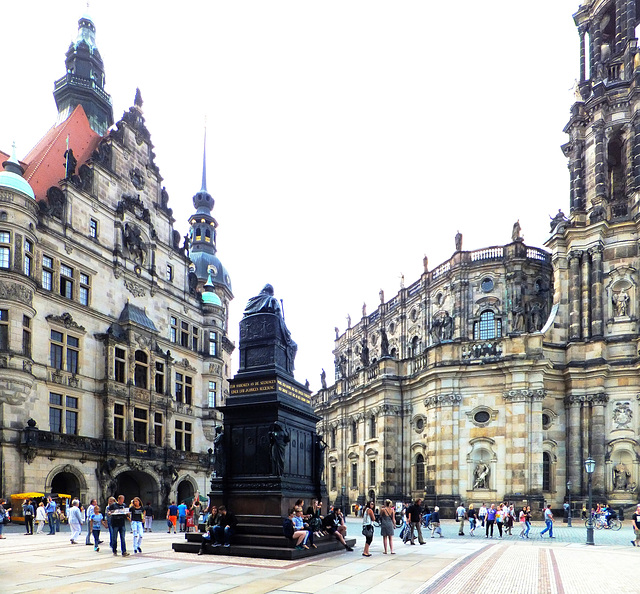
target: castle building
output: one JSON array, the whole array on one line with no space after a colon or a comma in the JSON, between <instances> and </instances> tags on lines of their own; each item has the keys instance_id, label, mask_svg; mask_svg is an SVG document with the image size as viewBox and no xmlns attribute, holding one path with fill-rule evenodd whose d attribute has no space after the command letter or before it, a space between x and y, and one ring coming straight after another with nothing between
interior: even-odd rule
<instances>
[{"instance_id":1,"label":"castle building","mask_svg":"<svg viewBox=\"0 0 640 594\"><path fill-rule=\"evenodd\" d=\"M452 258L430 271L425 260L423 275L388 301L382 295L379 307L340 335L336 332L335 350L336 372L334 385L323 387L314 397L315 410L323 418L318 428L327 443L326 476L331 499L353 504L369 498L423 497L430 503L452 508L459 502L509 501L561 507L569 493L582 504L589 488L584 462L591 456L597 464L591 480L596 501L606 500L619 507L637 502L640 477L640 360L638 356L640 292L639 216L640 212L640 54L635 30L640 20L640 3L635 0L588 0L574 15L580 46L578 97L565 130L570 139L562 148L569 161L570 177L569 217L560 212L551 222L551 233L544 250L524 245L517 222L509 245L463 252L459 236Z\"/></svg>"},{"instance_id":2,"label":"castle building","mask_svg":"<svg viewBox=\"0 0 640 594\"><path fill-rule=\"evenodd\" d=\"M78 36L65 55L66 74L55 82L54 96L59 112L58 120L23 160L3 152L0 188L0 493L63 492L88 500L96 496L102 504L112 494L137 495L157 506L208 491L213 434L221 419L217 409L228 392L228 369L234 345L227 338L228 308L233 296L229 275L216 255L216 222L211 214L214 202L206 187L206 161L201 190L193 196L194 211L184 243L177 230L144 118L140 93L115 126L110 97L105 90L103 62L95 42L95 25L89 17L79 20Z\"/></svg>"}]
</instances>

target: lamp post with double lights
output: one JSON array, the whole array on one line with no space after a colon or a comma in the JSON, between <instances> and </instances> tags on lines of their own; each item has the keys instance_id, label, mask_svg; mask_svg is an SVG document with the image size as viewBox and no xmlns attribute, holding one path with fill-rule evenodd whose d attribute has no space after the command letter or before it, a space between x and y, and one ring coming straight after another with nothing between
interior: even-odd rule
<instances>
[{"instance_id":1,"label":"lamp post with double lights","mask_svg":"<svg viewBox=\"0 0 640 594\"><path fill-rule=\"evenodd\" d=\"M568 527L572 527L572 517L571 496L571 492L572 484L571 480L568 480L566 484L568 496L568 500L569 505L567 523Z\"/></svg>"},{"instance_id":2,"label":"lamp post with double lights","mask_svg":"<svg viewBox=\"0 0 640 594\"><path fill-rule=\"evenodd\" d=\"M588 476L588 505L587 528L587 536L586 545L595 545L594 538L594 527L592 511L592 475L595 471L596 463L590 455L584 463L585 470Z\"/></svg>"}]
</instances>

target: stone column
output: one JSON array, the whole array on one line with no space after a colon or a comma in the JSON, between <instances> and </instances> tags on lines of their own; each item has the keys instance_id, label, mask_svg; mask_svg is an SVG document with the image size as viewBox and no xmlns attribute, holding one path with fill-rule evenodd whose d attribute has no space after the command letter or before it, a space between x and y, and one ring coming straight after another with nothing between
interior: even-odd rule
<instances>
[{"instance_id":1,"label":"stone column","mask_svg":"<svg viewBox=\"0 0 640 594\"><path fill-rule=\"evenodd\" d=\"M626 33L625 44L630 40L635 39L635 30L636 8L636 0L626 0L626 9L627 13L626 22Z\"/></svg>"},{"instance_id":2,"label":"stone column","mask_svg":"<svg viewBox=\"0 0 640 594\"><path fill-rule=\"evenodd\" d=\"M584 187L584 142L582 141L576 140L574 144L573 175L573 208L580 210L584 210L586 206Z\"/></svg>"},{"instance_id":3,"label":"stone column","mask_svg":"<svg viewBox=\"0 0 640 594\"><path fill-rule=\"evenodd\" d=\"M605 495L605 407L609 399L606 394L601 393L592 396L591 420L590 441L590 449L591 455L596 462L596 468L592 478L592 486L594 494L601 495Z\"/></svg>"},{"instance_id":4,"label":"stone column","mask_svg":"<svg viewBox=\"0 0 640 594\"><path fill-rule=\"evenodd\" d=\"M591 79L595 80L598 79L598 65L601 61L601 47L602 39L600 25L600 20L594 20L591 26L590 35L590 58Z\"/></svg>"},{"instance_id":5,"label":"stone column","mask_svg":"<svg viewBox=\"0 0 640 594\"><path fill-rule=\"evenodd\" d=\"M584 83L586 76L585 70L586 70L585 42L585 32L584 28L579 28L580 58L580 83Z\"/></svg>"},{"instance_id":6,"label":"stone column","mask_svg":"<svg viewBox=\"0 0 640 594\"><path fill-rule=\"evenodd\" d=\"M606 181L606 171L605 152L604 148L605 138L604 127L602 122L598 122L593 125L595 137L595 183L596 197L603 201L606 197L607 184Z\"/></svg>"},{"instance_id":7,"label":"stone column","mask_svg":"<svg viewBox=\"0 0 640 594\"><path fill-rule=\"evenodd\" d=\"M439 428L440 428L436 411L436 396L431 396L426 398L424 402L426 413L425 441L426 445L425 476L425 490L430 497L437 493L438 485L439 468L438 464Z\"/></svg>"},{"instance_id":8,"label":"stone column","mask_svg":"<svg viewBox=\"0 0 640 594\"><path fill-rule=\"evenodd\" d=\"M624 35L626 31L626 0L616 0L616 6L615 13L616 17L615 30L615 44L612 48L612 54L617 53L623 49L624 45Z\"/></svg>"},{"instance_id":9,"label":"stone column","mask_svg":"<svg viewBox=\"0 0 640 594\"><path fill-rule=\"evenodd\" d=\"M590 283L591 277L590 272L591 266L589 254L585 251L582 256L582 327L582 336L584 340L590 337L591 324L590 317L591 308L590 307Z\"/></svg>"},{"instance_id":10,"label":"stone column","mask_svg":"<svg viewBox=\"0 0 640 594\"><path fill-rule=\"evenodd\" d=\"M634 117L632 128L632 160L633 182L633 187L636 191L640 191L640 117L638 117L638 111Z\"/></svg>"},{"instance_id":11,"label":"stone column","mask_svg":"<svg viewBox=\"0 0 640 594\"><path fill-rule=\"evenodd\" d=\"M570 340L578 340L581 336L580 332L581 324L581 312L580 308L581 302L580 262L582 251L575 250L569 253L569 295L570 299L569 310L569 336Z\"/></svg>"},{"instance_id":12,"label":"stone column","mask_svg":"<svg viewBox=\"0 0 640 594\"><path fill-rule=\"evenodd\" d=\"M582 493L582 467L581 444L581 424L580 420L581 404L580 400L574 396L569 396L565 401L565 407L567 418L567 439L567 456L568 476L575 488L577 493Z\"/></svg>"},{"instance_id":13,"label":"stone column","mask_svg":"<svg viewBox=\"0 0 640 594\"><path fill-rule=\"evenodd\" d=\"M602 258L603 246L600 244L589 249L592 264L591 269L591 337L602 337L604 324L603 317L603 281Z\"/></svg>"}]
</instances>

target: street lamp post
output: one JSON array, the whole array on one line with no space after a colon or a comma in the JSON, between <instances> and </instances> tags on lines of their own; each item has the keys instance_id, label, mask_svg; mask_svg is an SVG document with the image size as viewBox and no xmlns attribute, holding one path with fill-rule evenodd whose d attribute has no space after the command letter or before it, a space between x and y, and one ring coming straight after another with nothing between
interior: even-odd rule
<instances>
[{"instance_id":1,"label":"street lamp post","mask_svg":"<svg viewBox=\"0 0 640 594\"><path fill-rule=\"evenodd\" d=\"M570 479L566 484L567 488L569 503L568 516L567 521L568 527L572 527L572 516L571 497L571 493L572 483Z\"/></svg>"},{"instance_id":2,"label":"street lamp post","mask_svg":"<svg viewBox=\"0 0 640 594\"><path fill-rule=\"evenodd\" d=\"M593 517L591 512L592 508L592 474L594 474L596 463L590 455L584 464L585 470L588 475L588 505L587 528L587 536L586 545L595 545L594 538L594 530Z\"/></svg>"}]
</instances>

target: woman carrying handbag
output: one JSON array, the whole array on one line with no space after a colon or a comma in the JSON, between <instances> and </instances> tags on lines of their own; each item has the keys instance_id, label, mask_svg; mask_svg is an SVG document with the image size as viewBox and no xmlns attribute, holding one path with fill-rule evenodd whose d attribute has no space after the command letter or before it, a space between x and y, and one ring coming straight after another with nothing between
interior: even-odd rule
<instances>
[{"instance_id":1,"label":"woman carrying handbag","mask_svg":"<svg viewBox=\"0 0 640 594\"><path fill-rule=\"evenodd\" d=\"M366 541L362 555L366 557L370 557L369 548L372 541L373 540L375 515L373 510L374 506L374 502L370 500L365 509L363 515L363 524L362 533L365 537Z\"/></svg>"}]
</instances>

